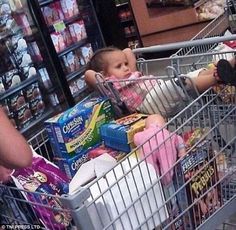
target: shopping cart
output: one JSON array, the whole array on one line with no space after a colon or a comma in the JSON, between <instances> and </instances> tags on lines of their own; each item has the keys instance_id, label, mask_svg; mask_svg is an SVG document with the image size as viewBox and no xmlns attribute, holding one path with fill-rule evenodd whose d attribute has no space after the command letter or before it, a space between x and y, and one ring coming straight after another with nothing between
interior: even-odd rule
<instances>
[{"instance_id":1,"label":"shopping cart","mask_svg":"<svg viewBox=\"0 0 236 230\"><path fill-rule=\"evenodd\" d=\"M236 122L235 91L226 95L231 99L226 103L219 103L226 96L225 87L216 92L209 89L200 96L197 91L184 91L183 83L181 79L180 73L185 75L188 71L196 68L194 59L198 61L197 67L204 67L220 55L232 54L232 52L219 52L215 51L204 54L191 54L161 59L139 61L139 69L147 74L152 74L150 66L153 64L161 67L169 65L166 76L155 78L143 79L142 84L149 86L160 79L175 85L177 80L182 87L184 94L179 98L186 100L185 109L179 109L178 113L168 114L169 119L165 127L132 151L113 168L86 185L80 187L73 192L62 196L53 196L49 194L25 191L16 187L12 184L6 185L0 185L0 202L1 208L0 214L1 222L5 228L36 229L59 229L55 222L59 220L63 222L66 229L159 229L213 229L223 223L231 214L235 213L235 175L236 171L235 162L235 142ZM171 164L168 170L163 173L159 173L159 168L149 160L151 156L157 154L159 150L166 151L165 147L170 139L176 135L182 136L200 128L205 128L199 138L187 149L186 154ZM51 150L46 131L42 130L34 137L28 141L39 154L51 159ZM103 91L116 103L117 96L116 91L112 89L114 82L101 84L102 76L99 81ZM163 133L165 128L171 131L170 135L158 141L154 136ZM199 187L204 189L197 189L197 197L190 189L195 183L199 182L199 178L203 178ZM186 176L188 167L191 162L195 162L195 171L191 173L191 177ZM235 36L228 38L214 38L214 41L206 39L202 42L217 43L225 39L233 40ZM41 214L39 210L47 211L58 218L52 219ZM213 204L207 205L202 204L203 200L210 200L208 194L215 198ZM195 46L198 41L192 43L179 44L179 46ZM165 178L171 175L172 183L166 185ZM52 199L61 205L57 206L51 206ZM121 100L118 108L127 106ZM28 196L35 198L29 201L24 198ZM155 52L162 47L158 46L156 51L152 46L151 51ZM136 52L147 51L137 49ZM174 62L177 66L170 66ZM157 142L154 146L153 141Z\"/></svg>"},{"instance_id":2,"label":"shopping cart","mask_svg":"<svg viewBox=\"0 0 236 230\"><path fill-rule=\"evenodd\" d=\"M50 210L63 218L67 214L73 219L67 223L67 229L153 229L157 227L164 229L213 229L221 223L229 216L235 212L235 177L236 169L235 152L229 156L225 154L227 147L235 143L236 121L236 107L229 103L227 109L223 109L215 102L224 95L224 91L212 95L210 89L193 101L187 107L168 122L165 127L172 131L169 136L162 140L154 140L159 143L154 145L150 152L146 152L143 157L139 156L146 151L152 138L156 139L155 135L146 141L143 145L139 146L118 163L115 167L87 185L79 188L72 194L65 195L60 197L24 191L12 186L1 185L1 220L5 228L12 226L19 228L41 229L45 220L35 209ZM204 127L204 132L185 153L189 158L182 157L172 164L168 171L161 175L150 162L148 158L166 145L168 141L175 134L182 135L200 127ZM200 190L198 196L193 200L189 191L189 187L198 177L207 179L209 175L214 175L208 182L208 187ZM45 130L30 140L36 150L43 154L49 151ZM200 215L200 204L208 193L215 194L217 201L208 212ZM205 158L204 164L198 165L191 177L186 179L184 172L191 161L196 158L196 152L200 159L201 164ZM166 186L163 179L171 173L173 180L173 184ZM52 199L58 200L62 205L56 208L49 205ZM23 198L29 192L36 200L28 202ZM47 229L57 229L53 220ZM223 136L218 136L218 128L222 131ZM36 198L43 196L42 200ZM219 160L222 155L224 160ZM200 180L204 186L204 180Z\"/></svg>"},{"instance_id":3,"label":"shopping cart","mask_svg":"<svg viewBox=\"0 0 236 230\"><path fill-rule=\"evenodd\" d=\"M236 30L236 6L235 1L231 0L227 0L226 3L227 1L227 9L228 13L229 25L231 29L232 32L235 32Z\"/></svg>"}]
</instances>

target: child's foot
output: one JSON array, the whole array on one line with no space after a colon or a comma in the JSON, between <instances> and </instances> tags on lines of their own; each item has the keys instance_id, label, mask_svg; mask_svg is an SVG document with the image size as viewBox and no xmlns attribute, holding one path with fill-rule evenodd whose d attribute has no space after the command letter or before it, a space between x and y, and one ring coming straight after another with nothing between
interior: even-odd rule
<instances>
[{"instance_id":1,"label":"child's foot","mask_svg":"<svg viewBox=\"0 0 236 230\"><path fill-rule=\"evenodd\" d=\"M217 74L219 78L219 80L226 84L228 84L236 86L236 72L235 70L230 63L230 62L224 59L220 59L222 60L219 60L216 66L217 66Z\"/></svg>"}]
</instances>

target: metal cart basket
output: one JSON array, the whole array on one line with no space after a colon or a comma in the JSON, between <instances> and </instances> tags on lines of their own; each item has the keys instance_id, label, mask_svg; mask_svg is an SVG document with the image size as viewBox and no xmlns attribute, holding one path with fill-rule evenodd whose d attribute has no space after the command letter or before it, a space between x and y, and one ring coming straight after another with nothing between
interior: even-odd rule
<instances>
[{"instance_id":1,"label":"metal cart basket","mask_svg":"<svg viewBox=\"0 0 236 230\"><path fill-rule=\"evenodd\" d=\"M225 95L223 90L214 95L208 90L192 102L182 111L168 122L165 127L170 131L169 135L161 139L157 135L163 133L165 129L161 129L140 146L135 149L109 171L85 186L78 188L75 193L58 197L34 192L30 194L36 197L34 201L25 201L23 194L30 193L11 186L1 185L1 218L4 227L15 226L22 228L39 229L43 228L43 219L34 208L38 208L50 210L62 216L70 215L72 219L67 225L67 229L152 229L157 226L163 229L213 229L221 223L235 211L235 160L236 107L232 102L223 107L217 103ZM161 175L150 160L150 156L166 151L165 147L170 139L177 135L184 137L184 134L204 126L204 132L195 141L182 157L172 163L167 171ZM36 144L35 148L45 153L49 151L44 130L29 142ZM208 205L208 211L202 214L200 205L209 193L214 195L214 199ZM186 177L187 166L195 159L195 170L190 177ZM197 181L202 184L196 188L198 196L192 199L193 194L188 189ZM55 199L62 203L61 208L56 208L49 205L50 199ZM171 176L173 183L167 185L164 178ZM57 229L52 221L48 229ZM172 154L169 149L167 154ZM233 99L236 96L234 92ZM42 200L36 198L42 197ZM198 160L197 156L201 156Z\"/></svg>"}]
</instances>

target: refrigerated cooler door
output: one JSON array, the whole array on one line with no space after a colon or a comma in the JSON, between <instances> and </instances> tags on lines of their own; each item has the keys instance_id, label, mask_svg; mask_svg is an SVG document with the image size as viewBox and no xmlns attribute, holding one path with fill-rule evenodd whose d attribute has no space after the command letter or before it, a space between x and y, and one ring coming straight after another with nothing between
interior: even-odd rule
<instances>
[{"instance_id":1,"label":"refrigerated cooler door","mask_svg":"<svg viewBox=\"0 0 236 230\"><path fill-rule=\"evenodd\" d=\"M63 110L69 106L65 96L64 90L60 86L55 68L42 40L42 37L36 25L34 24L26 1L12 0L4 0L0 2L0 53L1 57L0 68L0 102L6 113L16 128L20 130L27 138L34 134L43 125L43 121L49 117Z\"/></svg>"},{"instance_id":2,"label":"refrigerated cooler door","mask_svg":"<svg viewBox=\"0 0 236 230\"><path fill-rule=\"evenodd\" d=\"M84 81L84 74L86 66L94 51L101 48L105 45L98 21L91 1L87 0L82 0L78 1L74 0L58 0L60 1L47 0L41 1L33 0L28 1L32 8L33 14L36 22L40 28L47 45L50 50L51 59L56 67L56 70L60 79L64 85L67 84L71 93L73 98L69 98L69 102L74 100L75 103L82 99L90 93Z\"/></svg>"}]
</instances>

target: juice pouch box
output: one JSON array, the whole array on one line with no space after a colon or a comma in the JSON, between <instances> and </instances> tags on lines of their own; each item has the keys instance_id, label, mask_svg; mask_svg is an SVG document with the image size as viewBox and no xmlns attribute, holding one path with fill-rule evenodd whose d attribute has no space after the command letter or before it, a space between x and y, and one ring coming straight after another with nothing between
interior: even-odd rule
<instances>
[{"instance_id":1,"label":"juice pouch box","mask_svg":"<svg viewBox=\"0 0 236 230\"><path fill-rule=\"evenodd\" d=\"M81 102L77 104L72 108L68 110L45 121L46 128L48 132L50 141L54 152L54 155L61 158L70 158L76 155L81 154L91 147L101 142L101 137L99 131L100 126L114 119L114 114L112 106L109 100L105 98L96 97Z\"/></svg>"},{"instance_id":2,"label":"juice pouch box","mask_svg":"<svg viewBox=\"0 0 236 230\"><path fill-rule=\"evenodd\" d=\"M104 142L105 146L116 149L117 150L122 151L127 153L131 151L131 149L135 147L133 140L134 134L138 132L143 130L145 126L145 119L147 115L135 113L117 120L101 126L100 130L102 138Z\"/></svg>"},{"instance_id":3,"label":"juice pouch box","mask_svg":"<svg viewBox=\"0 0 236 230\"><path fill-rule=\"evenodd\" d=\"M181 187L180 185L184 184L186 200L184 204L182 197L179 197L179 203L183 212L187 208L189 208L191 204L192 206L189 210L190 216L190 220L189 225L191 226L190 229L195 229L218 209L221 205L220 200L220 189L217 184L218 178L218 172L216 162L214 158L214 154L211 140L206 140L208 139L202 137L206 131L203 129L198 128L190 132L184 134L184 138L186 146L186 150L192 148L190 152L181 160L178 166L179 177L176 181L178 185L177 184L177 189ZM192 146L196 146L193 149Z\"/></svg>"},{"instance_id":4,"label":"juice pouch box","mask_svg":"<svg viewBox=\"0 0 236 230\"><path fill-rule=\"evenodd\" d=\"M54 158L54 161L57 166L65 172L68 177L68 178L72 179L82 164L88 161L89 160L88 156L88 152L85 152L81 154L78 154L68 159L69 158Z\"/></svg>"}]
</instances>

